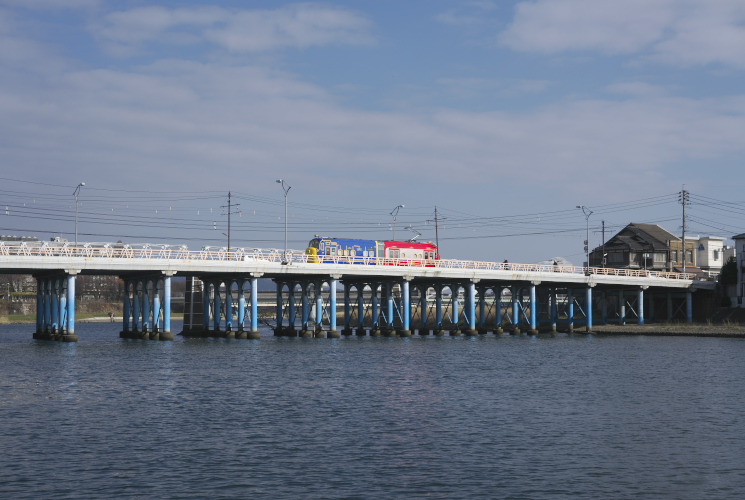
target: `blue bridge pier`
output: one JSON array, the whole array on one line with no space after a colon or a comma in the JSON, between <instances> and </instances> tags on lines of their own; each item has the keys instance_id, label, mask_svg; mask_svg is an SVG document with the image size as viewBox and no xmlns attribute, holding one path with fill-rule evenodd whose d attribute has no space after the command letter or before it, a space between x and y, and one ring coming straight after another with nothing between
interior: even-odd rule
<instances>
[{"instance_id":1,"label":"blue bridge pier","mask_svg":"<svg viewBox=\"0 0 745 500\"><path fill-rule=\"evenodd\" d=\"M171 329L171 280L174 272L163 272L158 274L144 274L123 276L124 285L123 302L123 324L120 338L137 339L160 340L168 341L174 339Z\"/></svg>"},{"instance_id":2,"label":"blue bridge pier","mask_svg":"<svg viewBox=\"0 0 745 500\"><path fill-rule=\"evenodd\" d=\"M77 342L78 338L75 332L75 289L76 277L80 270L66 270L62 272L43 273L34 275L37 283L36 318L36 330L33 339L69 342Z\"/></svg>"},{"instance_id":3,"label":"blue bridge pier","mask_svg":"<svg viewBox=\"0 0 745 500\"><path fill-rule=\"evenodd\" d=\"M215 337L245 339L259 339L259 306L258 279L263 273L253 273L243 276L230 275L191 277L187 278L185 301L184 328L181 335L189 337Z\"/></svg>"}]
</instances>

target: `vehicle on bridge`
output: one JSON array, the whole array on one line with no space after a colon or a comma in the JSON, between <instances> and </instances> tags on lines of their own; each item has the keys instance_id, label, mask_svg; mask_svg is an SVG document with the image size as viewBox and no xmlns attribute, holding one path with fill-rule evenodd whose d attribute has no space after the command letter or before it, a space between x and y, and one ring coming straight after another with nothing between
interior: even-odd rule
<instances>
[{"instance_id":1,"label":"vehicle on bridge","mask_svg":"<svg viewBox=\"0 0 745 500\"><path fill-rule=\"evenodd\" d=\"M440 258L437 246L431 242L423 243L412 241L385 241L354 239L332 238L317 236L310 240L305 253L310 256L308 261L318 263L342 263L370 265L420 265L426 267L434 267L434 261Z\"/></svg>"}]
</instances>

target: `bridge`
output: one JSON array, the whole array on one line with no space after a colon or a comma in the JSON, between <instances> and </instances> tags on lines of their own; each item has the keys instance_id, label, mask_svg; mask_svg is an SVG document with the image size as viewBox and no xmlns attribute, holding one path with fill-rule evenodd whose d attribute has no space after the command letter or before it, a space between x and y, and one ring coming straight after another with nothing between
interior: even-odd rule
<instances>
[{"instance_id":1,"label":"bridge","mask_svg":"<svg viewBox=\"0 0 745 500\"><path fill-rule=\"evenodd\" d=\"M238 338L259 338L258 278L271 278L276 284L275 335L338 338L341 334L410 336L415 329L419 335L475 335L506 332L573 331L580 326L590 333L594 314L603 323L645 322L645 318L693 321L693 294L700 290L713 290L716 284L689 274L627 269L485 262L448 259L423 260L341 256L325 257L324 262L298 251L213 247L192 251L183 245L88 243L75 246L69 243L0 242L0 273L31 274L37 279L37 315L35 339L75 342L75 281L77 274L116 275L124 281L122 338L172 340L170 301L172 276L188 277L184 335ZM343 328L338 328L340 308Z\"/></svg>"}]
</instances>

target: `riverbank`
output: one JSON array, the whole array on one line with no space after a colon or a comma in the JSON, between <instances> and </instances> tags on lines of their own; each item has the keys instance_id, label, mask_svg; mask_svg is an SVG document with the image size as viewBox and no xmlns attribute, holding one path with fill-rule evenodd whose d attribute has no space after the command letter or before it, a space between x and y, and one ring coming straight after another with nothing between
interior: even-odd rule
<instances>
[{"instance_id":1,"label":"riverbank","mask_svg":"<svg viewBox=\"0 0 745 500\"><path fill-rule=\"evenodd\" d=\"M114 316L112 319L109 315L93 314L77 314L75 320L76 323L112 322L120 323L124 320L122 316ZM0 316L0 325L9 324L36 324L36 319L35 315L7 315L5 316ZM172 314L171 319L175 321L183 321L183 314Z\"/></svg>"},{"instance_id":2,"label":"riverbank","mask_svg":"<svg viewBox=\"0 0 745 500\"><path fill-rule=\"evenodd\" d=\"M655 323L643 325L630 324L624 325L599 325L593 326L592 333L599 335L623 335L666 336L707 337L718 337L745 338L745 325L738 323L711 324L707 323L703 324L697 323L690 324L686 323Z\"/></svg>"}]
</instances>

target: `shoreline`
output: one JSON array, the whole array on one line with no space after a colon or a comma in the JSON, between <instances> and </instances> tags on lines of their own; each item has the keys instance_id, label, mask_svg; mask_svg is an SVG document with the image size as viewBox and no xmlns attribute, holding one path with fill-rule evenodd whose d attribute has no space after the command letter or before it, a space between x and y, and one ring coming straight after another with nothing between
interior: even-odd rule
<instances>
[{"instance_id":1,"label":"shoreline","mask_svg":"<svg viewBox=\"0 0 745 500\"><path fill-rule=\"evenodd\" d=\"M745 338L745 326L738 323L724 324L692 323L693 324L681 323L664 323L654 324L640 325L635 324L621 325L600 325L594 326L591 333L597 335L642 336L665 336L688 337L713 337L736 338Z\"/></svg>"},{"instance_id":2,"label":"shoreline","mask_svg":"<svg viewBox=\"0 0 745 500\"><path fill-rule=\"evenodd\" d=\"M684 337L710 337L733 338L745 338L745 324L736 323L722 324L696 323L689 324L685 323L654 323L642 325L633 324L621 325L594 325L590 334L608 336L659 336ZM76 319L76 323L120 323L124 320L122 316L114 316L113 320L107 316L92 316L86 318ZM0 326L4 325L35 324L35 320L23 319L11 319L6 316L0 316ZM587 334L581 326L573 333L577 335ZM183 315L172 317L172 321L183 321Z\"/></svg>"}]
</instances>

